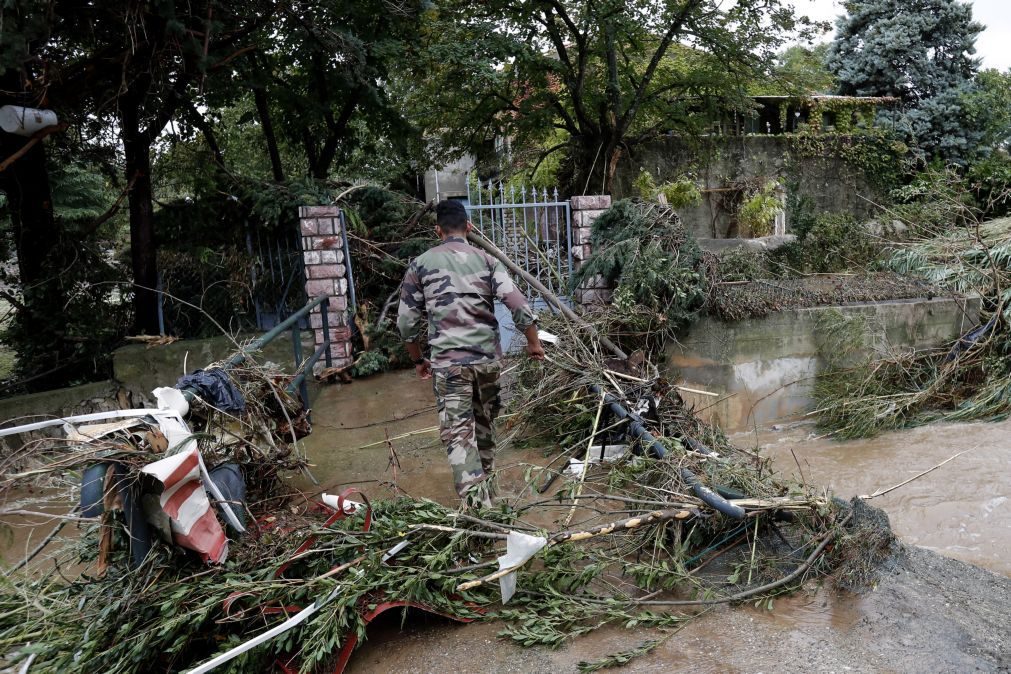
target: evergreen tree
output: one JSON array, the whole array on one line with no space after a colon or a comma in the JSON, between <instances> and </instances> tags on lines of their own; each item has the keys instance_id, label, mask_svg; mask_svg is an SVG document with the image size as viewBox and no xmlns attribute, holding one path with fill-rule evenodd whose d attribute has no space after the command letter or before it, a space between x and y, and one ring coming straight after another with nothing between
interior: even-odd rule
<instances>
[{"instance_id":1,"label":"evergreen tree","mask_svg":"<svg viewBox=\"0 0 1011 674\"><path fill-rule=\"evenodd\" d=\"M827 64L840 83L840 93L846 95L899 97L904 105L896 121L896 128L925 159L938 158L962 163L972 157L982 139L982 131L966 113L964 102L974 91L973 79L979 67L979 59L973 56L976 37L985 27L972 20L971 4L954 0L852 0L845 4L848 13L837 22L837 33L827 58Z\"/></svg>"}]
</instances>

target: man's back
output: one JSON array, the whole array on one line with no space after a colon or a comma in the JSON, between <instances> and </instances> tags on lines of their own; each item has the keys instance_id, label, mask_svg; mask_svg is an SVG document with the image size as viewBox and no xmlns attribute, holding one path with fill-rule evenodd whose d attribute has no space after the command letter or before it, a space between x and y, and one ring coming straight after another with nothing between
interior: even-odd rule
<instances>
[{"instance_id":1,"label":"man's back","mask_svg":"<svg viewBox=\"0 0 1011 674\"><path fill-rule=\"evenodd\" d=\"M483 251L471 246L461 236L450 236L442 243L419 256L409 267L402 286L398 326L406 341L417 341L423 309L428 311L432 367L437 368L491 362L500 356L498 324L494 312L494 299L499 299L511 310L518 328L523 329L535 320L522 295L512 282L502 265Z\"/></svg>"}]
</instances>

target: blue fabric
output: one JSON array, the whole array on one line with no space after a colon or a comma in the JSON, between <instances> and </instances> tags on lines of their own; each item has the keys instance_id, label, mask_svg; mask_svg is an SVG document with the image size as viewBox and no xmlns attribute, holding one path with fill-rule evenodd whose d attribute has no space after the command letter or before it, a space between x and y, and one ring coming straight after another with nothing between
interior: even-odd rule
<instances>
[{"instance_id":1,"label":"blue fabric","mask_svg":"<svg viewBox=\"0 0 1011 674\"><path fill-rule=\"evenodd\" d=\"M201 370L201 369L184 376L177 381L175 388L180 389L189 388L197 392L200 397L218 409L231 414L242 414L245 410L245 402L243 396L226 372L220 369Z\"/></svg>"}]
</instances>

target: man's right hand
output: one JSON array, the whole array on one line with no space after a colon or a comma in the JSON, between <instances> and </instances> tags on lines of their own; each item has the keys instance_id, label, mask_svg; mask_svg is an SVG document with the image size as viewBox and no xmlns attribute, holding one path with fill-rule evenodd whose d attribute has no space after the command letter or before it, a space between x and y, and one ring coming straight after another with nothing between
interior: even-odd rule
<instances>
[{"instance_id":1,"label":"man's right hand","mask_svg":"<svg viewBox=\"0 0 1011 674\"><path fill-rule=\"evenodd\" d=\"M432 373L432 368L429 360L425 359L422 363L415 365L416 372L419 378L423 380L431 379Z\"/></svg>"},{"instance_id":2,"label":"man's right hand","mask_svg":"<svg viewBox=\"0 0 1011 674\"><path fill-rule=\"evenodd\" d=\"M542 361L545 357L545 352L541 344L538 340L537 342L528 342L526 349L529 357L534 360Z\"/></svg>"}]
</instances>

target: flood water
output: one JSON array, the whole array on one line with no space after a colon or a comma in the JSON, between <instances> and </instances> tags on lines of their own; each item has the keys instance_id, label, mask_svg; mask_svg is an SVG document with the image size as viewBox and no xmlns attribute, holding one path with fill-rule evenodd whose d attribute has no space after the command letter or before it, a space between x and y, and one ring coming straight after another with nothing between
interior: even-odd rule
<instances>
[{"instance_id":1,"label":"flood water","mask_svg":"<svg viewBox=\"0 0 1011 674\"><path fill-rule=\"evenodd\" d=\"M795 478L802 472L807 483L827 487L837 496L848 499L856 495L866 495L897 485L966 449L970 451L906 485L870 501L889 515L894 532L904 541L1011 577L1011 421L992 423L938 424L883 434L874 438L839 442L828 439L814 439L814 426L807 424L782 430L737 435L733 439L737 445L756 447L773 461L773 469Z\"/></svg>"},{"instance_id":2,"label":"flood water","mask_svg":"<svg viewBox=\"0 0 1011 674\"><path fill-rule=\"evenodd\" d=\"M888 513L894 530L903 540L1011 577L1011 421L992 423L939 424L883 434L875 438L841 442L817 437L811 424L735 435L732 440L741 447L754 448L772 459L773 469L795 479L802 470L805 483L822 486L842 498L868 494L896 485L966 449L974 449L910 483L870 502ZM314 403L314 433L304 442L316 476L330 492L349 485L361 487L370 497L391 495L394 476L386 435L391 436L400 466L396 474L399 488L415 496L424 496L447 504L455 502L452 480L435 428L437 420L431 382L418 380L412 371L400 371L354 382L348 386L322 389ZM498 461L506 482L517 482L524 463L538 461L537 452L505 450Z\"/></svg>"}]
</instances>

